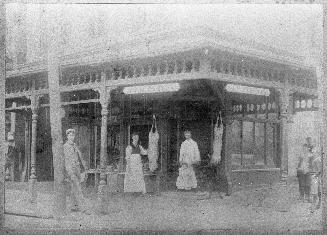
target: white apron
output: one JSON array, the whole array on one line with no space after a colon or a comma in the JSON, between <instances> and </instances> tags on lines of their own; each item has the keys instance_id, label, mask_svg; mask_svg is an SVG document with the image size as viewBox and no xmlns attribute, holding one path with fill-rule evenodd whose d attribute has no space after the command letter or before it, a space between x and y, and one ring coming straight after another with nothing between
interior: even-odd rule
<instances>
[{"instance_id":1,"label":"white apron","mask_svg":"<svg viewBox=\"0 0 327 235\"><path fill-rule=\"evenodd\" d=\"M141 156L140 154L131 154L126 158L127 162L125 175L124 182L124 192L139 192L146 193L145 183L144 179L143 170L143 166Z\"/></svg>"},{"instance_id":2,"label":"white apron","mask_svg":"<svg viewBox=\"0 0 327 235\"><path fill-rule=\"evenodd\" d=\"M197 188L197 181L195 173L192 166L183 166L179 168L179 175L176 182L176 187L179 189L190 190L193 188Z\"/></svg>"},{"instance_id":3,"label":"white apron","mask_svg":"<svg viewBox=\"0 0 327 235\"><path fill-rule=\"evenodd\" d=\"M196 163L200 162L200 154L197 143L194 140L190 139L189 140L185 140L181 145L180 152L180 159L179 159L182 166L179 170L179 175L176 182L176 186L178 189L182 189L189 190L197 187L197 181L195 173L192 165Z\"/></svg>"}]
</instances>

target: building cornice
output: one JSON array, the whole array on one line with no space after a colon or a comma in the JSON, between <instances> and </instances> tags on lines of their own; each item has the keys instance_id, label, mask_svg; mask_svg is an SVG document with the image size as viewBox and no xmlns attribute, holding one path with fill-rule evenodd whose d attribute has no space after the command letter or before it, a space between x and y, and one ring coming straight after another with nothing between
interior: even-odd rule
<instances>
[{"instance_id":1,"label":"building cornice","mask_svg":"<svg viewBox=\"0 0 327 235\"><path fill-rule=\"evenodd\" d=\"M143 59L167 54L181 53L185 51L200 49L206 47L228 52L234 53L238 55L249 56L290 67L291 68L298 68L312 70L314 67L307 66L304 62L304 58L284 50L277 49L263 44L235 37L204 27L195 27L191 28L187 28L171 31L165 31L160 33L156 32L147 32L131 35L127 38L115 43L106 43L105 38L93 45L89 45L86 49L76 51L65 49L63 54L60 59L62 67L70 67L82 65L99 65L105 63L116 62L134 59ZM47 60L26 64L15 67L12 71L7 71L7 77L19 76L28 74L42 72L47 70Z\"/></svg>"}]
</instances>

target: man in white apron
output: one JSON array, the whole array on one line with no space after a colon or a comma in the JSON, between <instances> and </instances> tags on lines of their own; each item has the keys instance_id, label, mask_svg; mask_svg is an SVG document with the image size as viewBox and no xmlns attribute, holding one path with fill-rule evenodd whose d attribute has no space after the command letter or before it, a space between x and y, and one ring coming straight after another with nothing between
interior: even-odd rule
<instances>
[{"instance_id":1,"label":"man in white apron","mask_svg":"<svg viewBox=\"0 0 327 235\"><path fill-rule=\"evenodd\" d=\"M178 189L189 190L197 188L197 181L193 167L193 165L201 161L199 149L197 144L191 137L191 133L188 129L184 133L184 135L186 140L181 144L180 153L180 157L179 162L180 160L181 167L179 170L179 175L176 182L176 185Z\"/></svg>"}]
</instances>

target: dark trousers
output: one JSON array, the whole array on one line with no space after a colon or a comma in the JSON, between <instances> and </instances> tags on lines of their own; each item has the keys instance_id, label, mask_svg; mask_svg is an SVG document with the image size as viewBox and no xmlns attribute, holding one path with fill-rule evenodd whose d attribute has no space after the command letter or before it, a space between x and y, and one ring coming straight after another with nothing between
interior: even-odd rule
<instances>
[{"instance_id":1,"label":"dark trousers","mask_svg":"<svg viewBox=\"0 0 327 235\"><path fill-rule=\"evenodd\" d=\"M297 172L297 175L299 184L299 188L300 198L304 198L305 197L309 199L310 195L311 177L311 175L307 173L308 174L304 174L303 172Z\"/></svg>"}]
</instances>

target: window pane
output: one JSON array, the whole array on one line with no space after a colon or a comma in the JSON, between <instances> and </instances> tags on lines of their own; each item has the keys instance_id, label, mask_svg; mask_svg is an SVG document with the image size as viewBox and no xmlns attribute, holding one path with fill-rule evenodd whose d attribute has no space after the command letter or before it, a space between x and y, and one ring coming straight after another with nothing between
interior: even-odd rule
<instances>
[{"instance_id":1,"label":"window pane","mask_svg":"<svg viewBox=\"0 0 327 235\"><path fill-rule=\"evenodd\" d=\"M263 123L256 123L255 126L255 160L254 158L255 165L260 166L264 166L265 150L265 124Z\"/></svg>"},{"instance_id":2,"label":"window pane","mask_svg":"<svg viewBox=\"0 0 327 235\"><path fill-rule=\"evenodd\" d=\"M273 167L279 167L279 158L277 150L277 139L278 133L277 124L267 123L267 165L269 167L275 168Z\"/></svg>"},{"instance_id":3,"label":"window pane","mask_svg":"<svg viewBox=\"0 0 327 235\"><path fill-rule=\"evenodd\" d=\"M231 129L231 134L230 139L226 140L230 142L231 149L232 165L235 166L240 166L241 164L241 122L237 120L234 120L231 126L232 130Z\"/></svg>"},{"instance_id":4,"label":"window pane","mask_svg":"<svg viewBox=\"0 0 327 235\"><path fill-rule=\"evenodd\" d=\"M254 144L253 133L254 123L252 122L245 122L247 121L243 122L243 143L242 147L243 147L242 161L243 165L253 165L254 163Z\"/></svg>"}]
</instances>

